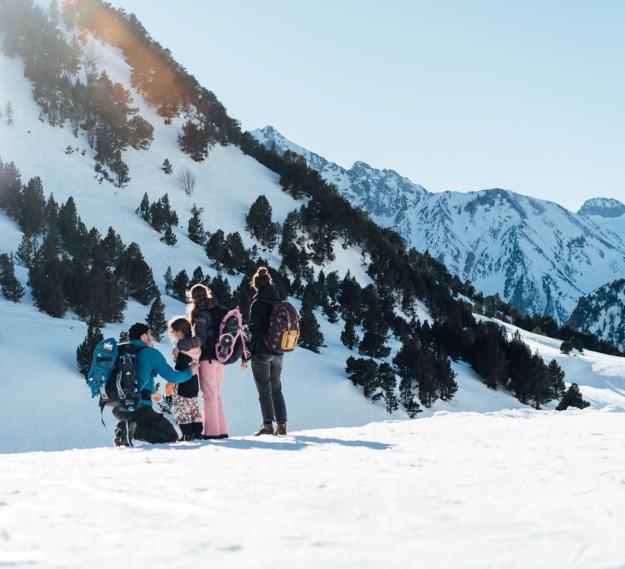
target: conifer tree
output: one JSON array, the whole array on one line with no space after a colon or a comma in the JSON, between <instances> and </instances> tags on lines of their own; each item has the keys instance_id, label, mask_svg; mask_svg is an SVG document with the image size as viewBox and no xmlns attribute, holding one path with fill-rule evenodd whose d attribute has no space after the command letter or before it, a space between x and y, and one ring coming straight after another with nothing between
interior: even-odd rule
<instances>
[{"instance_id":1,"label":"conifer tree","mask_svg":"<svg viewBox=\"0 0 625 569\"><path fill-rule=\"evenodd\" d=\"M143 219L149 223L151 223L150 210L150 203L147 192L143 196L142 200L136 211Z\"/></svg>"},{"instance_id":2,"label":"conifer tree","mask_svg":"<svg viewBox=\"0 0 625 569\"><path fill-rule=\"evenodd\" d=\"M183 125L182 132L179 136L179 143L182 151L189 155L194 161L199 162L203 161L208 156L208 140L200 127L195 123L189 120Z\"/></svg>"},{"instance_id":3,"label":"conifer tree","mask_svg":"<svg viewBox=\"0 0 625 569\"><path fill-rule=\"evenodd\" d=\"M201 267L202 266L198 266L194 271L190 280L189 285L190 286L194 286L192 285L204 283L205 279L205 276Z\"/></svg>"},{"instance_id":4,"label":"conifer tree","mask_svg":"<svg viewBox=\"0 0 625 569\"><path fill-rule=\"evenodd\" d=\"M45 215L46 203L44 198L42 181L39 177L33 177L23 189L20 202L21 204L18 221L23 232L28 235L34 235L40 233L43 229L45 221Z\"/></svg>"},{"instance_id":5,"label":"conifer tree","mask_svg":"<svg viewBox=\"0 0 625 569\"><path fill-rule=\"evenodd\" d=\"M383 398L386 405L386 409L389 414L395 412L399 407L399 403L395 393L396 385L396 375L391 365L385 362L379 365L376 382L381 391L375 394L372 399L375 400Z\"/></svg>"},{"instance_id":6,"label":"conifer tree","mask_svg":"<svg viewBox=\"0 0 625 569\"><path fill-rule=\"evenodd\" d=\"M292 246L294 246L297 233L299 226L299 215L297 210L292 210L287 216L282 226L282 230L279 248L279 252L282 257L286 256Z\"/></svg>"},{"instance_id":7,"label":"conifer tree","mask_svg":"<svg viewBox=\"0 0 625 569\"><path fill-rule=\"evenodd\" d=\"M371 398L377 387L378 366L373 359L355 358L350 356L346 361L346 371L350 380L354 385L363 387L363 393L366 398Z\"/></svg>"},{"instance_id":8,"label":"conifer tree","mask_svg":"<svg viewBox=\"0 0 625 569\"><path fill-rule=\"evenodd\" d=\"M51 194L48 199L46 203L44 214L45 223L48 227L56 225L58 222L59 211L59 207L55 199L53 194Z\"/></svg>"},{"instance_id":9,"label":"conifer tree","mask_svg":"<svg viewBox=\"0 0 625 569\"><path fill-rule=\"evenodd\" d=\"M24 234L16 252L16 256L19 262L26 268L30 269L33 260L37 249L37 242L34 237L30 237Z\"/></svg>"},{"instance_id":10,"label":"conifer tree","mask_svg":"<svg viewBox=\"0 0 625 569\"><path fill-rule=\"evenodd\" d=\"M111 171L115 174L116 178L115 183L115 187L122 188L130 182L129 169L125 162L123 161L121 152L117 151L114 155L112 160L110 164Z\"/></svg>"},{"instance_id":11,"label":"conifer tree","mask_svg":"<svg viewBox=\"0 0 625 569\"><path fill-rule=\"evenodd\" d=\"M584 348L582 340L580 338L573 336L571 336L568 341L572 348L572 349L576 349L580 354L583 354Z\"/></svg>"},{"instance_id":12,"label":"conifer tree","mask_svg":"<svg viewBox=\"0 0 625 569\"><path fill-rule=\"evenodd\" d=\"M211 280L209 287L215 297L221 305L229 307L233 304L232 293L229 282L219 273ZM247 314L243 313L245 318L247 318Z\"/></svg>"},{"instance_id":13,"label":"conifer tree","mask_svg":"<svg viewBox=\"0 0 625 569\"><path fill-rule=\"evenodd\" d=\"M8 300L16 303L20 301L25 292L24 289L16 278L14 270L14 263L12 257L6 254L0 254L0 291L4 297Z\"/></svg>"},{"instance_id":14,"label":"conifer tree","mask_svg":"<svg viewBox=\"0 0 625 569\"><path fill-rule=\"evenodd\" d=\"M415 418L418 413L423 412L419 404L415 398L412 386L412 380L408 377L402 377L399 389L400 401L406 412L410 418Z\"/></svg>"},{"instance_id":15,"label":"conifer tree","mask_svg":"<svg viewBox=\"0 0 625 569\"><path fill-rule=\"evenodd\" d=\"M73 254L79 251L84 251L86 244L86 228L80 219L78 215L75 203L71 195L64 204L59 208L58 223L58 229L62 244L67 251Z\"/></svg>"},{"instance_id":16,"label":"conifer tree","mask_svg":"<svg viewBox=\"0 0 625 569\"><path fill-rule=\"evenodd\" d=\"M566 389L564 381L565 374L555 359L552 359L548 366L548 372L550 379L551 399L559 399L563 397Z\"/></svg>"},{"instance_id":17,"label":"conifer tree","mask_svg":"<svg viewBox=\"0 0 625 569\"><path fill-rule=\"evenodd\" d=\"M129 342L129 338L128 331L126 330L122 330L119 335L118 340L119 343Z\"/></svg>"},{"instance_id":18,"label":"conifer tree","mask_svg":"<svg viewBox=\"0 0 625 569\"><path fill-rule=\"evenodd\" d=\"M29 283L35 304L39 309L54 317L64 317L66 306L63 287L64 279L64 266L58 256L59 250L59 238L54 228L47 233L42 245L36 252L29 268Z\"/></svg>"},{"instance_id":19,"label":"conifer tree","mask_svg":"<svg viewBox=\"0 0 625 569\"><path fill-rule=\"evenodd\" d=\"M451 368L447 355L443 353L436 353L431 356L433 360L433 372L436 383L436 396L444 401L448 401L452 399L458 390L458 385L455 380L456 374Z\"/></svg>"},{"instance_id":20,"label":"conifer tree","mask_svg":"<svg viewBox=\"0 0 625 569\"><path fill-rule=\"evenodd\" d=\"M250 312L250 308L252 297L252 290L250 286L250 281L251 275L244 275L242 278L240 283L233 295L232 303L239 306L244 317L244 318L248 316Z\"/></svg>"},{"instance_id":21,"label":"conifer tree","mask_svg":"<svg viewBox=\"0 0 625 569\"><path fill-rule=\"evenodd\" d=\"M101 247L106 259L106 266L111 267L115 267L119 260L125 249L125 246L121 238L112 227L109 227L106 237L102 240Z\"/></svg>"},{"instance_id":22,"label":"conifer tree","mask_svg":"<svg viewBox=\"0 0 625 569\"><path fill-rule=\"evenodd\" d=\"M165 230L165 232L161 238L160 241L161 241L170 246L172 246L176 245L177 241L177 239L171 227L171 226L168 225Z\"/></svg>"},{"instance_id":23,"label":"conifer tree","mask_svg":"<svg viewBox=\"0 0 625 569\"><path fill-rule=\"evenodd\" d=\"M561 344L560 348L560 352L567 355L571 352L573 348L568 340L564 340Z\"/></svg>"},{"instance_id":24,"label":"conifer tree","mask_svg":"<svg viewBox=\"0 0 625 569\"><path fill-rule=\"evenodd\" d=\"M508 364L506 356L500 344L505 344L505 334L500 327L491 322L479 324L476 331L476 336L473 348L473 359L472 364L476 372L482 376L486 385L492 389L497 389L498 386L505 386L508 375Z\"/></svg>"},{"instance_id":25,"label":"conifer tree","mask_svg":"<svg viewBox=\"0 0 625 569\"><path fill-rule=\"evenodd\" d=\"M323 301L322 308L323 312L326 316L329 322L333 324L338 322L338 314L336 309L333 303L326 297Z\"/></svg>"},{"instance_id":26,"label":"conifer tree","mask_svg":"<svg viewBox=\"0 0 625 569\"><path fill-rule=\"evenodd\" d=\"M190 240L203 246L206 244L207 237L200 216L203 210L195 205L191 209L192 215L188 223L188 235Z\"/></svg>"},{"instance_id":27,"label":"conifer tree","mask_svg":"<svg viewBox=\"0 0 625 569\"><path fill-rule=\"evenodd\" d=\"M13 162L5 164L0 160L0 210L6 211L13 219L18 220L21 203L21 194L22 186L20 173Z\"/></svg>"},{"instance_id":28,"label":"conifer tree","mask_svg":"<svg viewBox=\"0 0 625 569\"><path fill-rule=\"evenodd\" d=\"M354 325L354 321L352 317L347 317L345 321L345 325L340 337L341 341L348 349L352 350L358 345L359 339L356 333Z\"/></svg>"},{"instance_id":29,"label":"conifer tree","mask_svg":"<svg viewBox=\"0 0 625 569\"><path fill-rule=\"evenodd\" d=\"M339 297L340 287L340 280L339 275L337 271L332 271L327 275L325 284L326 292L327 297L333 302L337 302Z\"/></svg>"},{"instance_id":30,"label":"conifer tree","mask_svg":"<svg viewBox=\"0 0 625 569\"><path fill-rule=\"evenodd\" d=\"M377 315L369 313L368 317L364 319L363 323L364 335L358 347L359 353L372 357L379 358L387 357L391 351L385 344L387 337L388 326L384 321L379 313Z\"/></svg>"},{"instance_id":31,"label":"conifer tree","mask_svg":"<svg viewBox=\"0 0 625 569\"><path fill-rule=\"evenodd\" d=\"M146 323L150 328L155 339L159 342L162 340L163 335L167 328L167 323L165 319L164 308L160 295L157 295L146 318Z\"/></svg>"},{"instance_id":32,"label":"conifer tree","mask_svg":"<svg viewBox=\"0 0 625 569\"><path fill-rule=\"evenodd\" d=\"M208 259L214 261L213 266L218 269L220 268L224 260L226 253L226 246L224 233L221 229L217 229L208 239L205 247L205 251Z\"/></svg>"},{"instance_id":33,"label":"conifer tree","mask_svg":"<svg viewBox=\"0 0 625 569\"><path fill-rule=\"evenodd\" d=\"M319 353L319 348L325 346L324 342L324 338L313 310L308 306L302 308L300 324L300 332L299 345L314 352Z\"/></svg>"},{"instance_id":34,"label":"conifer tree","mask_svg":"<svg viewBox=\"0 0 625 569\"><path fill-rule=\"evenodd\" d=\"M572 383L569 387L556 408L556 410L561 411L565 410L569 407L575 407L581 409L588 407L590 403L584 400L579 389L579 387L576 383Z\"/></svg>"},{"instance_id":35,"label":"conifer tree","mask_svg":"<svg viewBox=\"0 0 625 569\"><path fill-rule=\"evenodd\" d=\"M167 193L159 200L162 205L165 215L165 224L172 225L178 225L179 221L177 214L171 206L169 198Z\"/></svg>"},{"instance_id":36,"label":"conifer tree","mask_svg":"<svg viewBox=\"0 0 625 569\"><path fill-rule=\"evenodd\" d=\"M146 263L138 244L133 242L126 249L121 256L117 264L116 271L117 276L125 282L127 294L131 296L144 305L148 305L158 294L158 290L154 281L152 270Z\"/></svg>"},{"instance_id":37,"label":"conifer tree","mask_svg":"<svg viewBox=\"0 0 625 569\"><path fill-rule=\"evenodd\" d=\"M265 247L271 249L275 246L277 239L277 225L272 222L272 209L267 199L264 195L260 195L251 206L246 218L246 230L254 237Z\"/></svg>"},{"instance_id":38,"label":"conifer tree","mask_svg":"<svg viewBox=\"0 0 625 569\"><path fill-rule=\"evenodd\" d=\"M224 267L231 270L238 270L242 272L246 270L248 264L249 256L243 244L242 238L238 232L235 232L228 234L225 240L225 250L223 260L222 260Z\"/></svg>"},{"instance_id":39,"label":"conifer tree","mask_svg":"<svg viewBox=\"0 0 625 569\"><path fill-rule=\"evenodd\" d=\"M174 279L172 286L172 292L174 297L183 302L187 301L186 300L186 292L189 287L189 279L188 275L185 270L181 270Z\"/></svg>"},{"instance_id":40,"label":"conifer tree","mask_svg":"<svg viewBox=\"0 0 625 569\"><path fill-rule=\"evenodd\" d=\"M88 268L80 259L76 258L66 267L66 278L64 282L64 293L69 305L76 313L80 317L86 320L96 320L100 322L117 322L122 320L124 310L126 306L122 284L111 270L95 264Z\"/></svg>"},{"instance_id":41,"label":"conifer tree","mask_svg":"<svg viewBox=\"0 0 625 569\"><path fill-rule=\"evenodd\" d=\"M88 324L88 329L86 337L81 344L77 347L76 354L76 360L79 372L86 378L92 362L93 352L98 343L104 339L101 328L101 324L95 320L90 320Z\"/></svg>"},{"instance_id":42,"label":"conifer tree","mask_svg":"<svg viewBox=\"0 0 625 569\"><path fill-rule=\"evenodd\" d=\"M172 166L168 158L165 158L161 168L164 173L168 175L172 174L173 170Z\"/></svg>"}]
</instances>

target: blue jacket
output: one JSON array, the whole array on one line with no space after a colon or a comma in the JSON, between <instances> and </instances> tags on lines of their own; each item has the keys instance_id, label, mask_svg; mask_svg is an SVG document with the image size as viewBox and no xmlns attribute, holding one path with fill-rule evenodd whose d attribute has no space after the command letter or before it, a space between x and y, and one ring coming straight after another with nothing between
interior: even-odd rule
<instances>
[{"instance_id":1,"label":"blue jacket","mask_svg":"<svg viewBox=\"0 0 625 569\"><path fill-rule=\"evenodd\" d=\"M137 356L136 370L138 387L141 391L145 390L152 394L155 390L154 376L159 375L169 382L178 384L183 383L191 378L193 374L190 367L182 371L177 371L168 365L164 357L157 349L149 347L143 342L139 340L131 340L132 344L141 349ZM153 402L149 399L142 399L141 405L151 406Z\"/></svg>"}]
</instances>

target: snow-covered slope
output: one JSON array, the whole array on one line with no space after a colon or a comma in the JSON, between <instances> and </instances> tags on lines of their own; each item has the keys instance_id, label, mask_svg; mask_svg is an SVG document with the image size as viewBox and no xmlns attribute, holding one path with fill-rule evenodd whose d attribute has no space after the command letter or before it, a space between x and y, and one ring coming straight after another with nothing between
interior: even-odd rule
<instances>
[{"instance_id":1,"label":"snow-covered slope","mask_svg":"<svg viewBox=\"0 0 625 569\"><path fill-rule=\"evenodd\" d=\"M589 294L582 297L570 318L569 324L578 329L595 334L599 337L614 344L622 350L625 350L625 279L619 279L598 288Z\"/></svg>"},{"instance_id":2,"label":"snow-covered slope","mask_svg":"<svg viewBox=\"0 0 625 569\"><path fill-rule=\"evenodd\" d=\"M624 414L590 410L559 413L519 410L487 414L443 412L425 420L378 423L359 428L305 431L280 439L241 438L222 442L124 449L101 449L0 456L0 566L81 569L85 567L165 567L169 569L208 566L224 569L245 567L358 568L602 569L624 567L625 489Z\"/></svg>"},{"instance_id":3,"label":"snow-covered slope","mask_svg":"<svg viewBox=\"0 0 625 569\"><path fill-rule=\"evenodd\" d=\"M566 384L577 383L583 396L593 407L606 410L613 409L625 410L625 358L586 350L581 354L575 350L569 355L560 353L561 340L526 331L507 323L495 320L499 324L505 327L509 336L517 332L533 352L537 352L546 363L554 359L566 374L565 380ZM557 402L552 402L547 408L555 408ZM483 316L475 315L480 320Z\"/></svg>"},{"instance_id":4,"label":"snow-covered slope","mask_svg":"<svg viewBox=\"0 0 625 569\"><path fill-rule=\"evenodd\" d=\"M75 369L75 349L86 333L86 324L74 319L55 319L38 312L26 299L18 305L0 299L0 310L5 324L0 332L0 378L3 388L3 411L0 415L0 431L11 435L0 438L0 452L21 452L39 450L59 450L111 445L113 421L109 412L105 412L106 429L101 424L96 402L89 400L87 389ZM320 318L327 345L320 355L301 349L287 356L283 382L293 430L323 427L356 426L389 418L382 403L370 402L347 380L343 369L345 360L350 354L339 341L340 328ZM533 351L537 351L547 362L555 358L566 373L566 382L577 382L584 397L597 409L619 408L625 411L625 359L587 351L582 355L564 355L559 352L560 340L526 332L506 323L510 335L518 330ZM489 390L470 367L463 363L452 363L459 389L453 400L448 403L439 401L418 416L427 417L438 411L453 412L494 412L507 409L529 409L506 392ZM241 372L236 365L226 369L223 397L231 434L245 436L258 426L257 398L250 372ZM125 316L127 322L144 319L146 308L131 302ZM182 313L184 305L164 295L167 315ZM105 335L117 336L123 324L106 326ZM164 342L159 347L167 357L172 347ZM400 410L392 418L402 418L406 415ZM22 268L19 277L26 278Z\"/></svg>"},{"instance_id":5,"label":"snow-covered slope","mask_svg":"<svg viewBox=\"0 0 625 569\"><path fill-rule=\"evenodd\" d=\"M370 213L374 220L383 226L396 228L419 251L427 250L463 280L470 280L477 289L489 294L496 293L522 310L550 315L562 322L567 319L581 295L625 273L625 214L609 218L598 215L595 209L573 213L552 202L532 198L499 188L467 193L455 192L431 193L393 171L375 169L359 161L347 170L287 140L274 128L269 126L251 133L262 143L283 152L289 150L304 157L311 167L317 169L327 181L334 184L344 196Z\"/></svg>"}]
</instances>

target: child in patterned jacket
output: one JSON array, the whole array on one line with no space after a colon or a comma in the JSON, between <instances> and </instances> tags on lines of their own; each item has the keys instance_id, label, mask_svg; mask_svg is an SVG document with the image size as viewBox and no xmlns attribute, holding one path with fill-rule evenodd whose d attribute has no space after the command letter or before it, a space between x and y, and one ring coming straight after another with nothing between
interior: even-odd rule
<instances>
[{"instance_id":1,"label":"child in patterned jacket","mask_svg":"<svg viewBox=\"0 0 625 569\"><path fill-rule=\"evenodd\" d=\"M182 434L181 440L186 441L202 439L203 422L198 398L199 392L199 381L196 373L187 381L180 384L166 385L166 393L171 392L173 412ZM198 363L201 354L200 339L192 336L192 328L188 319L184 317L175 317L168 324L169 332L175 342L174 354L176 370L183 370Z\"/></svg>"}]
</instances>

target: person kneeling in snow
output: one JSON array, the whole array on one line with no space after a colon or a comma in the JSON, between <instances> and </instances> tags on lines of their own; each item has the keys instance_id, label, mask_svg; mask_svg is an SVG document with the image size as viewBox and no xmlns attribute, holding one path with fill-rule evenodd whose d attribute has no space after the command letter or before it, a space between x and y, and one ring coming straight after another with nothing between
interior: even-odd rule
<instances>
[{"instance_id":1,"label":"person kneeling in snow","mask_svg":"<svg viewBox=\"0 0 625 569\"><path fill-rule=\"evenodd\" d=\"M173 426L162 414L155 412L151 402L160 400L160 393L155 393L154 377L158 374L168 382L179 384L189 380L197 371L198 366L191 367L181 371L177 371L170 367L161 353L154 348L154 339L148 326L143 323L135 323L130 328L128 332L130 342L139 350L137 355L136 366L137 383L142 395L140 406L134 411L128 411L119 407L113 409L113 415L118 421L115 431L115 438L114 442L116 446L127 446L135 439L150 443L165 443L176 442L178 438L177 432Z\"/></svg>"}]
</instances>

